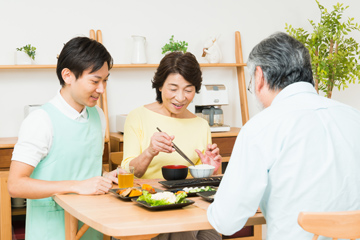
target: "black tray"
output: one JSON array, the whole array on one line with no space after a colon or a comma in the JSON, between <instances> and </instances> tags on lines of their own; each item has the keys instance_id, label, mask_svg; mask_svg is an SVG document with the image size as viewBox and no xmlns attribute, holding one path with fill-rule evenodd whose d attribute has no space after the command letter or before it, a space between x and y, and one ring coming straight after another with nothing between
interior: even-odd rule
<instances>
[{"instance_id":1,"label":"black tray","mask_svg":"<svg viewBox=\"0 0 360 240\"><path fill-rule=\"evenodd\" d=\"M184 207L195 203L194 201L187 199L186 198L184 203L175 204L163 205L156 206L152 206L148 203L145 201L136 201L138 200L133 198L131 201L135 202L148 209L153 210L160 210L175 209Z\"/></svg>"},{"instance_id":2,"label":"black tray","mask_svg":"<svg viewBox=\"0 0 360 240\"><path fill-rule=\"evenodd\" d=\"M181 188L185 187L202 186L219 186L220 182L221 182L222 176L218 176L216 177L198 178L179 180L164 181L160 181L158 182L168 188Z\"/></svg>"},{"instance_id":3,"label":"black tray","mask_svg":"<svg viewBox=\"0 0 360 240\"><path fill-rule=\"evenodd\" d=\"M128 188L116 188L108 190L120 198L124 200L129 200L133 198L137 198L140 196L129 197L127 196L125 197L115 192L118 190L126 189ZM157 192L155 193L162 192L164 191L156 188L153 189ZM141 187L133 187L136 188L141 190Z\"/></svg>"},{"instance_id":4,"label":"black tray","mask_svg":"<svg viewBox=\"0 0 360 240\"><path fill-rule=\"evenodd\" d=\"M214 197L216 193L216 191L208 191L206 192L201 192L197 193L197 195L203 198L208 201L212 202L214 199Z\"/></svg>"}]
</instances>

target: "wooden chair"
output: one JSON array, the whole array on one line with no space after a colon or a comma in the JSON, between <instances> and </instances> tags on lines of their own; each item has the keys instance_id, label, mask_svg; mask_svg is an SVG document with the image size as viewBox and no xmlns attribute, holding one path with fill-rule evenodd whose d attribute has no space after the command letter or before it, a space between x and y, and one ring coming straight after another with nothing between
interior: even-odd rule
<instances>
[{"instance_id":1,"label":"wooden chair","mask_svg":"<svg viewBox=\"0 0 360 240\"><path fill-rule=\"evenodd\" d=\"M111 165L111 169L108 169L111 171L117 168L118 165L120 165L123 159L123 152L111 152L109 157L110 159Z\"/></svg>"},{"instance_id":2,"label":"wooden chair","mask_svg":"<svg viewBox=\"0 0 360 240\"><path fill-rule=\"evenodd\" d=\"M301 227L305 230L309 232L314 234L313 240L317 240L319 236L331 237L335 240L339 238L355 240L355 239L360 238L360 210L356 211L330 212L301 212L298 217L298 222Z\"/></svg>"},{"instance_id":3,"label":"wooden chair","mask_svg":"<svg viewBox=\"0 0 360 240\"><path fill-rule=\"evenodd\" d=\"M12 239L11 208L11 200L10 196L8 192L7 183L9 171L0 171L0 239Z\"/></svg>"},{"instance_id":4,"label":"wooden chair","mask_svg":"<svg viewBox=\"0 0 360 240\"><path fill-rule=\"evenodd\" d=\"M104 149L105 159L109 159L109 169L112 169L111 162L109 158L107 158L107 157L111 150L110 143L110 136L109 123L109 119L107 99L107 94L106 87L103 93L102 93L100 98L97 102L97 105L103 110L105 117L106 122L105 141L105 145L106 149ZM95 40L100 43L104 42L103 41L102 38L102 34L101 30L97 30L95 33L95 30L91 29L89 33L89 38Z\"/></svg>"}]
</instances>

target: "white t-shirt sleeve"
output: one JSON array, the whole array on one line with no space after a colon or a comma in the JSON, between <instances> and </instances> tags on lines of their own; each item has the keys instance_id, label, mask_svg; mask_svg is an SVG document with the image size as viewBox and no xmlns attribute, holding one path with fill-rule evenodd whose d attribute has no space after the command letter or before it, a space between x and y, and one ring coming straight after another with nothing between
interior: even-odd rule
<instances>
[{"instance_id":1,"label":"white t-shirt sleeve","mask_svg":"<svg viewBox=\"0 0 360 240\"><path fill-rule=\"evenodd\" d=\"M39 162L47 155L50 149L52 142L53 131L51 122L50 118L46 112L41 109L39 109L29 114L27 118L22 122L19 133L18 137L18 141L15 146L13 151L12 160L19 161L30 165L36 167Z\"/></svg>"}]
</instances>

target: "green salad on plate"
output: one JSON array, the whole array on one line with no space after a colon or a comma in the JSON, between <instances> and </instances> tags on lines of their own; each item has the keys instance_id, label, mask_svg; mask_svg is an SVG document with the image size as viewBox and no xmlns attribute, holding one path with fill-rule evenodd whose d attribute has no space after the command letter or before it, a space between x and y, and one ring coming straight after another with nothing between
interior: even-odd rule
<instances>
[{"instance_id":1,"label":"green salad on plate","mask_svg":"<svg viewBox=\"0 0 360 240\"><path fill-rule=\"evenodd\" d=\"M144 201L151 205L152 206L157 206L164 205L177 204L186 202L187 193L183 192L178 194L175 194L171 192L166 191L153 194L151 194L147 191L143 191L143 194L136 200L139 201Z\"/></svg>"}]
</instances>

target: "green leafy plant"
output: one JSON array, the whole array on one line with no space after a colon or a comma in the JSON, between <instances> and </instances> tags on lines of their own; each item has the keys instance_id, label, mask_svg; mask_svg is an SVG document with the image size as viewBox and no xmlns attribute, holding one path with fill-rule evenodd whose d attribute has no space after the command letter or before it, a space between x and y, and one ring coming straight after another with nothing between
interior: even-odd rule
<instances>
[{"instance_id":1,"label":"green leafy plant","mask_svg":"<svg viewBox=\"0 0 360 240\"><path fill-rule=\"evenodd\" d=\"M340 23L343 13L349 6L343 7L343 4L338 3L333 6L334 10L330 12L316 0L316 2L320 10L320 22L316 24L314 21L310 20L309 21L313 28L313 32L309 33L302 28L294 28L286 23L285 30L292 36L304 44L310 52L315 83L315 87L318 92L320 90L326 94L326 97L331 98L334 86L340 90L348 87L348 83L355 83L356 79L360 84L360 57L359 44L352 38L346 38L347 35L354 30L360 31L360 25L353 23L354 18L349 18L346 22Z\"/></svg>"},{"instance_id":2,"label":"green leafy plant","mask_svg":"<svg viewBox=\"0 0 360 240\"><path fill-rule=\"evenodd\" d=\"M166 43L162 48L162 54L167 53L165 52L171 51L169 52L181 51L185 53L186 53L187 49L188 43L184 41L174 41L174 36L173 34L169 40L169 43Z\"/></svg>"},{"instance_id":3,"label":"green leafy plant","mask_svg":"<svg viewBox=\"0 0 360 240\"><path fill-rule=\"evenodd\" d=\"M21 51L25 52L28 56L34 60L35 60L36 48L36 47L30 45L32 44L27 44L29 45L26 45L20 48L16 48L17 51Z\"/></svg>"}]
</instances>

